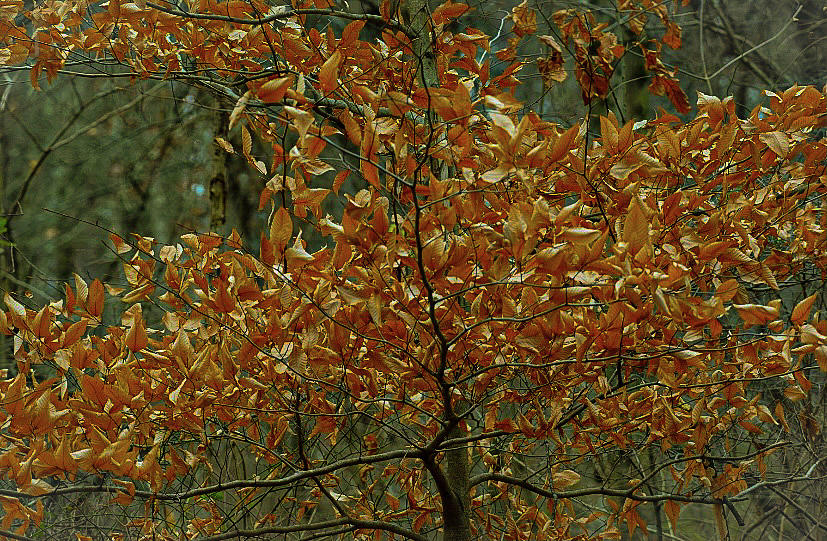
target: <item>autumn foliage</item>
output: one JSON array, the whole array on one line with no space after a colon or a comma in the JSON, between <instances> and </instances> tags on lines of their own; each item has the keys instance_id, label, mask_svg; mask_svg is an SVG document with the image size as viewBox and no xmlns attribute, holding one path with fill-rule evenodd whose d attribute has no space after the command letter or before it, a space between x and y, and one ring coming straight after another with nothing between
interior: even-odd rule
<instances>
[{"instance_id":1,"label":"autumn foliage","mask_svg":"<svg viewBox=\"0 0 827 541\"><path fill-rule=\"evenodd\" d=\"M386 1L378 14L356 14L317 2L275 8L258 0L184 3L47 1L26 12L21 1L9 0L0 11L4 65L30 64L32 85L57 76L75 55L116 64L136 77L162 77L198 83L233 101L228 123L241 142L217 141L225 151L242 155L264 180L259 207L271 217L259 239L189 233L170 246L139 235L111 235L113 251L122 260L127 288L74 278L61 301L33 308L6 294L0 331L13 337L16 369L0 383L0 472L9 483L0 495L2 535L50 534L60 512L55 498L85 493L101 506L122 509L122 518L98 517L95 531L72 526L79 539L219 539L265 535L281 538L534 539L615 538L647 528L644 508L664 513L674 530L683 506L695 502L728 513L763 476L790 429L788 416L827 369L827 322L815 291L786 302L780 293L805 272L823 282L827 271L826 142L817 136L827 113L824 91L794 86L738 119L733 99L699 95L691 118L665 112L649 122L621 121L611 112L569 127L547 122L514 98L525 62L516 50L521 41L536 40L547 50L537 65L546 85L559 84L572 72L588 108L609 97L615 63L628 52L605 22L580 9L551 14L558 36L536 36L537 12L525 2L512 11L514 37L505 48L489 51L489 36L472 28L452 29L469 7L449 1L428 12L409 2L398 12ZM650 90L686 114L690 104L660 54L662 46L680 47L680 30L660 3L643 0L620 3L651 78ZM620 484L595 478L589 464L612 453L633 458L638 467ZM319 14L348 23L339 31L317 24ZM643 40L647 23L662 29L660 41ZM102 317L109 304L117 304L119 320ZM358 190L342 189L356 177Z\"/></svg>"}]
</instances>

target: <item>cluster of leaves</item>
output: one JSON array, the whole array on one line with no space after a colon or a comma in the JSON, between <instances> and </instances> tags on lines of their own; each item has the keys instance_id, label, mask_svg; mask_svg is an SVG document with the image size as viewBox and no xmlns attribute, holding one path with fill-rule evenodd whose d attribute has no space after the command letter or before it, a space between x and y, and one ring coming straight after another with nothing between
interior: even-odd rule
<instances>
[{"instance_id":1,"label":"cluster of leaves","mask_svg":"<svg viewBox=\"0 0 827 541\"><path fill-rule=\"evenodd\" d=\"M215 538L313 531L320 535L428 539L432 531L514 539L617 538L620 526L646 529L639 505L658 501L675 525L683 502L719 504L747 489L746 472L763 470L773 448L763 436L787 425L783 401L768 405L750 384L777 379L788 402L807 398L815 365L827 372L827 325L810 295L786 314L779 299L762 304L748 294L753 283L777 290L803 269L827 274L825 191L827 142L810 137L827 113L824 91L793 87L739 120L732 100L699 95L697 115L686 123L667 113L646 124L619 123L613 114L600 117L600 138L591 137L587 123L565 128L522 110L512 93L522 61L514 57L498 76L475 60L489 37L471 29L455 34L445 28L468 8L450 1L431 12L427 24L436 79L428 79L420 47L405 33L408 22L383 3L381 16L355 15L316 5L277 10L258 2L196 2L188 7L111 1L103 7L82 2L46 2L26 15L38 24L32 34L15 20L22 6L11 1L3 10L9 64L34 57L33 84L42 69L54 76L76 50L110 56L140 76L185 76L236 99L229 125L242 127L242 154L268 179L260 200L272 217L254 252L237 236L185 235L179 244L158 247L152 238L111 236L129 285L125 290L76 278L65 299L34 311L7 295L0 331L13 336L18 371L0 383L1 473L17 487L1 496L3 530L20 535L43 525L43 499L73 491L99 492L134 514L129 524L109 524L112 538ZM589 14L557 13L585 100L603 97L620 46ZM665 457L622 488L583 483L578 469L608 450L658 449ZM646 63L656 73L652 89L687 109L654 47ZM348 171L335 167L331 149L355 158L365 188L353 194L340 191ZM321 13L352 19L339 36L303 26L307 15ZM209 456L226 445L240 450L245 468L219 472ZM530 34L533 14L522 5L512 15L520 36ZM114 299L123 305L120 322L102 322L103 306ZM344 202L342 216L324 215L321 204L333 194ZM198 71L198 65L235 79L241 93ZM381 25L380 41L359 39L367 23ZM616 498L594 509L577 503L592 495ZM338 170L331 188L311 187L319 175ZM314 249L301 237L310 229L325 241ZM75 483L90 472L102 476L99 485ZM149 322L143 308L159 306L163 317ZM669 478L666 488L651 488L655 476ZM252 137L271 154L255 156ZM668 44L680 35L669 21ZM726 466L710 468L710 456Z\"/></svg>"}]
</instances>

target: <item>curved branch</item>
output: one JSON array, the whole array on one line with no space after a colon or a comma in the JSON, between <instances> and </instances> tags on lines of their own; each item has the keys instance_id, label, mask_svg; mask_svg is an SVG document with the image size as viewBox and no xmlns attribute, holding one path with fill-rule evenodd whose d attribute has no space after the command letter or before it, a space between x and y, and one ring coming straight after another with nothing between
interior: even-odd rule
<instances>
[{"instance_id":1,"label":"curved branch","mask_svg":"<svg viewBox=\"0 0 827 541\"><path fill-rule=\"evenodd\" d=\"M733 64L741 60L748 55L773 41L782 35L790 24L795 21L797 16L803 7L799 6L798 8L783 27L773 36L748 50L737 56L722 66L708 77L709 79L713 79Z\"/></svg>"},{"instance_id":2,"label":"curved branch","mask_svg":"<svg viewBox=\"0 0 827 541\"><path fill-rule=\"evenodd\" d=\"M234 530L206 537L196 538L196 541L220 541L245 537L260 537L266 534L281 534L312 531L339 526L352 526L359 529L370 529L386 531L417 541L429 541L426 537L418 534L410 530L387 522L341 518L312 524L285 526L275 526L263 528L243 529Z\"/></svg>"},{"instance_id":3,"label":"curved branch","mask_svg":"<svg viewBox=\"0 0 827 541\"><path fill-rule=\"evenodd\" d=\"M145 499L151 499L165 501L178 501L228 490L248 488L270 488L290 485L299 481L312 478L352 466L376 463L407 458L421 458L424 454L421 450L403 449L374 455L357 457L346 459L318 468L307 470L303 470L291 475L276 479L245 479L211 485L182 492L174 492L160 493L143 490L135 490L135 496ZM5 496L19 498L40 498L80 493L104 493L115 494L124 492L122 487L94 485L81 486L56 489L50 492L35 496L22 492L11 490L0 490L0 496Z\"/></svg>"},{"instance_id":4,"label":"curved branch","mask_svg":"<svg viewBox=\"0 0 827 541\"><path fill-rule=\"evenodd\" d=\"M627 490L618 490L601 487L561 492L557 492L534 485L526 480L499 473L488 473L474 476L468 485L473 486L490 481L502 482L523 488L541 496L554 499L568 499L596 495L610 496L627 498L632 500L644 502L678 501L686 503L723 504L726 499L707 497L699 497L669 494L647 495L634 493L638 487ZM735 501L733 498L727 501Z\"/></svg>"}]
</instances>

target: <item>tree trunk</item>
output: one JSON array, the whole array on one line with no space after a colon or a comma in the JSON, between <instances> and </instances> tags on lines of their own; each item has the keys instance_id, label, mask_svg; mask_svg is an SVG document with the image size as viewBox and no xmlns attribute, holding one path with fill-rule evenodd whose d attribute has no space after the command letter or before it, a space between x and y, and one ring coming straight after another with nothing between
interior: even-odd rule
<instances>
[{"instance_id":1,"label":"tree trunk","mask_svg":"<svg viewBox=\"0 0 827 541\"><path fill-rule=\"evenodd\" d=\"M444 524L443 541L471 541L470 519L471 507L469 485L469 477L470 473L468 451L464 444L450 449L445 452L445 475L450 491L450 498L443 497L443 518ZM456 426L449 435L449 439L464 437L461 427Z\"/></svg>"},{"instance_id":2,"label":"tree trunk","mask_svg":"<svg viewBox=\"0 0 827 541\"><path fill-rule=\"evenodd\" d=\"M412 43L413 51L419 63L418 73L424 86L431 87L439 85L435 55L432 48L433 38L428 0L408 0L402 4L402 14L412 34L418 36Z\"/></svg>"},{"instance_id":3,"label":"tree trunk","mask_svg":"<svg viewBox=\"0 0 827 541\"><path fill-rule=\"evenodd\" d=\"M210 232L222 233L226 220L227 174L227 163L228 155L226 151L214 141L213 146L213 175L209 183L210 219ZM215 99L214 124L214 137L220 137L227 140L229 136L229 115L221 109L221 103L220 99Z\"/></svg>"},{"instance_id":4,"label":"tree trunk","mask_svg":"<svg viewBox=\"0 0 827 541\"><path fill-rule=\"evenodd\" d=\"M443 512L443 541L471 541L470 515L471 511L469 480L470 473L468 451L465 444L445 451L443 465L429 463L428 467L440 487ZM423 87L439 87L439 81L435 55L433 49L434 42L428 0L407 0L402 3L401 12L412 35L419 36L413 42L413 52L419 63L417 74ZM448 439L459 438L465 435L458 424L449 432ZM430 121L435 123L440 120L430 111Z\"/></svg>"}]
</instances>

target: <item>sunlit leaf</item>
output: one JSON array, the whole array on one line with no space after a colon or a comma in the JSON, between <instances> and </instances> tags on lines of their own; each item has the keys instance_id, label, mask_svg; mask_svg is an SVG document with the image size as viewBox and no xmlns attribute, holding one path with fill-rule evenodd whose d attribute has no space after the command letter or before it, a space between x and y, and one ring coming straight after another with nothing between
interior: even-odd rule
<instances>
[{"instance_id":1,"label":"sunlit leaf","mask_svg":"<svg viewBox=\"0 0 827 541\"><path fill-rule=\"evenodd\" d=\"M752 304L733 304L733 307L737 310L739 315L744 322L745 326L762 325L766 324L778 318L779 314L777 309L772 308L768 306Z\"/></svg>"},{"instance_id":2,"label":"sunlit leaf","mask_svg":"<svg viewBox=\"0 0 827 541\"><path fill-rule=\"evenodd\" d=\"M789 154L789 138L785 133L778 131L759 134L759 139L764 143L778 156L784 158Z\"/></svg>"}]
</instances>

